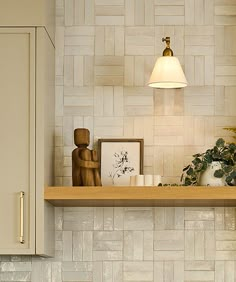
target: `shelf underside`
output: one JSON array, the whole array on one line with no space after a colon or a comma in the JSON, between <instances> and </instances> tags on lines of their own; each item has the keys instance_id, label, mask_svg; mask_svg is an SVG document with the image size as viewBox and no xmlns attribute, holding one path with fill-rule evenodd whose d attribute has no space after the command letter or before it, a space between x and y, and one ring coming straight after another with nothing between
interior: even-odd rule
<instances>
[{"instance_id":1,"label":"shelf underside","mask_svg":"<svg viewBox=\"0 0 236 282\"><path fill-rule=\"evenodd\" d=\"M177 186L169 187L149 187L113 186L111 187L105 186L103 187L47 187L45 190L45 199L53 205L63 207L86 207L113 206L182 206L236 206L236 187L202 187L204 186L192 187Z\"/></svg>"}]
</instances>

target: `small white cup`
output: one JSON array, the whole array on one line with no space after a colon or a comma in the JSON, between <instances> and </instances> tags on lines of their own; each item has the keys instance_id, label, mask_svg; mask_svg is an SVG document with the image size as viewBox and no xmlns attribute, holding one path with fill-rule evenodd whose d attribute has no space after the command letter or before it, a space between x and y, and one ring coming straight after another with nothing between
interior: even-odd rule
<instances>
[{"instance_id":1,"label":"small white cup","mask_svg":"<svg viewBox=\"0 0 236 282\"><path fill-rule=\"evenodd\" d=\"M153 184L153 175L144 175L144 185L147 186L152 186Z\"/></svg>"},{"instance_id":2,"label":"small white cup","mask_svg":"<svg viewBox=\"0 0 236 282\"><path fill-rule=\"evenodd\" d=\"M136 186L144 186L144 175L136 175L135 178L135 182Z\"/></svg>"},{"instance_id":3,"label":"small white cup","mask_svg":"<svg viewBox=\"0 0 236 282\"><path fill-rule=\"evenodd\" d=\"M161 176L162 175L154 175L153 178L153 185L156 186L158 186L161 182L162 184Z\"/></svg>"},{"instance_id":4,"label":"small white cup","mask_svg":"<svg viewBox=\"0 0 236 282\"><path fill-rule=\"evenodd\" d=\"M136 177L137 176L134 175L130 176L130 186L136 186Z\"/></svg>"}]
</instances>

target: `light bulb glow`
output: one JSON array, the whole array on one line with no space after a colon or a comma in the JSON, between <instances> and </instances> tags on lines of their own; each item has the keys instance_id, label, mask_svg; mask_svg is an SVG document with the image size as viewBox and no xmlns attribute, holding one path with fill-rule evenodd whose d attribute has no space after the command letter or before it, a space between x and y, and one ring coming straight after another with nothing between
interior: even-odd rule
<instances>
[{"instance_id":1,"label":"light bulb glow","mask_svg":"<svg viewBox=\"0 0 236 282\"><path fill-rule=\"evenodd\" d=\"M155 65L148 83L148 86L155 88L182 88L187 86L187 81L179 61L177 57L171 56L163 56L159 58L158 58Z\"/></svg>"}]
</instances>

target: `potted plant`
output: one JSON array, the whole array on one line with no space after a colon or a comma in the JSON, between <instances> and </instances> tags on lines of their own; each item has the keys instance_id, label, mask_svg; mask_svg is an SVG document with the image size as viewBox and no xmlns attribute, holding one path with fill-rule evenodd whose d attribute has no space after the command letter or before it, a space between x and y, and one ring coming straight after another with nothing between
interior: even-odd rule
<instances>
[{"instance_id":1,"label":"potted plant","mask_svg":"<svg viewBox=\"0 0 236 282\"><path fill-rule=\"evenodd\" d=\"M194 159L192 160L191 164L187 165L183 170L183 173L181 177L181 181L183 185L190 186L188 185L194 186L199 185L199 181L203 173L211 166L216 162L218 162L218 165L216 169L213 174L214 177L220 179L224 179L225 185L235 186L236 170L236 143L229 143L231 144L226 143L224 139L219 138L216 142L214 147L205 151L204 153L200 153L193 155Z\"/></svg>"}]
</instances>

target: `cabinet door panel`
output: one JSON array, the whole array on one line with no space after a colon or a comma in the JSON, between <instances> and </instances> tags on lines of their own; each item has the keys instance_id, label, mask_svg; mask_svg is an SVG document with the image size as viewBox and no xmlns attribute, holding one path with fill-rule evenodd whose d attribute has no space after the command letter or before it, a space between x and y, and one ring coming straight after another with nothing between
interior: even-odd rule
<instances>
[{"instance_id":1,"label":"cabinet door panel","mask_svg":"<svg viewBox=\"0 0 236 282\"><path fill-rule=\"evenodd\" d=\"M0 128L1 132L0 139L0 181L0 254L29 254L35 252L34 234L35 224L34 219L35 213L34 211L35 189L35 121L35 35L34 28L0 28ZM24 200L24 212L23 216L24 222L24 234L25 244L19 243L20 237L20 191L24 191L25 195Z\"/></svg>"}]
</instances>

